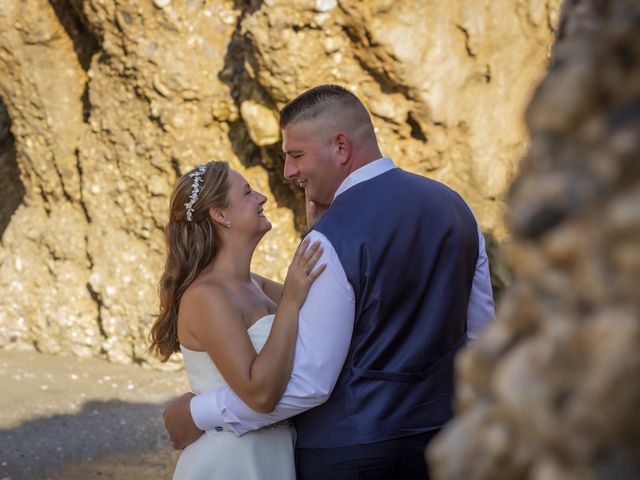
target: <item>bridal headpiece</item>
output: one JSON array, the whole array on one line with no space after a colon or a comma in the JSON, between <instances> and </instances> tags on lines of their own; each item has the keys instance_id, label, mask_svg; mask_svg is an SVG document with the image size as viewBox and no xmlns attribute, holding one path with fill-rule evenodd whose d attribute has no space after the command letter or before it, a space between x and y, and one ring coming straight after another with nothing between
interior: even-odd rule
<instances>
[{"instance_id":1,"label":"bridal headpiece","mask_svg":"<svg viewBox=\"0 0 640 480\"><path fill-rule=\"evenodd\" d=\"M205 164L199 164L195 166L195 171L188 175L193 178L192 189L189 202L184 204L186 208L186 217L189 222L191 222L193 213L193 207L197 201L200 190L200 186L202 181L202 175L205 173L207 165Z\"/></svg>"}]
</instances>

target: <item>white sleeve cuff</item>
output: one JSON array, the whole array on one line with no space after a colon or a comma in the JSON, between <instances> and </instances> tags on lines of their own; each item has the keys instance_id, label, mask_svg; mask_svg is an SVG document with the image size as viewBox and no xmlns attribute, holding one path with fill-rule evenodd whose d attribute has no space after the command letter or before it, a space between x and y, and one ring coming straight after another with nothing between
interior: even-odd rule
<instances>
[{"instance_id":1,"label":"white sleeve cuff","mask_svg":"<svg viewBox=\"0 0 640 480\"><path fill-rule=\"evenodd\" d=\"M197 395L190 400L190 412L196 426L202 430L207 431L220 431L224 430L224 424L222 420L222 415L219 416L214 413L219 411L218 404L218 390L215 390Z\"/></svg>"}]
</instances>

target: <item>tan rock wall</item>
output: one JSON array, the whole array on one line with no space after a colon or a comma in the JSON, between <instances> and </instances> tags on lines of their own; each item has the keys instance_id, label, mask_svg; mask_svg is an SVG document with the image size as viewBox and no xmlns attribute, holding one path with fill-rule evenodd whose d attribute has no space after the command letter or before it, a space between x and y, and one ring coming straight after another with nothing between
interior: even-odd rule
<instances>
[{"instance_id":1,"label":"tan rock wall","mask_svg":"<svg viewBox=\"0 0 640 480\"><path fill-rule=\"evenodd\" d=\"M275 228L261 245L255 259L255 270L281 279L303 221L299 190L283 180L277 116L278 108L302 90L319 83L336 82L352 88L370 107L385 153L407 169L439 179L458 189L473 206L493 250L506 237L503 225L504 195L527 139L520 119L533 87L543 73L560 0L501 0L493 2L353 1L224 1L8 0L0 8L0 97L6 106L15 142L15 158L25 192L2 234L0 248L0 346L31 345L48 352L69 351L79 355L104 355L115 362L148 362L145 337L157 307L156 289L163 258L162 232L170 191L177 175L201 160L225 159L247 176L256 189L270 193L267 212ZM494 256L494 279L499 287L509 280L506 265Z\"/></svg>"},{"instance_id":2,"label":"tan rock wall","mask_svg":"<svg viewBox=\"0 0 640 480\"><path fill-rule=\"evenodd\" d=\"M640 3L634 0L575 0L565 3L558 41L553 48L551 68L528 109L527 121L532 135L531 145L509 195L508 224L512 237L510 256L516 270L516 280L504 296L497 320L459 359L457 417L430 450L435 478L468 480L501 479L571 480L640 478L640 226Z\"/></svg>"}]
</instances>

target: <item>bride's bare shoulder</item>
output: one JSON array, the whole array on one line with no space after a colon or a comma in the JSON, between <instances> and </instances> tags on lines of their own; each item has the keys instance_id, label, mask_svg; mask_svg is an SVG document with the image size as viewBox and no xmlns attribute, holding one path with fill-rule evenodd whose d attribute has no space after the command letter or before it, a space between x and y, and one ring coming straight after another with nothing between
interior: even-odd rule
<instances>
[{"instance_id":1,"label":"bride's bare shoulder","mask_svg":"<svg viewBox=\"0 0 640 480\"><path fill-rule=\"evenodd\" d=\"M180 309L182 313L197 312L199 317L204 310L211 313L236 314L238 309L234 297L233 291L228 288L224 283L214 279L203 279L192 283L185 291L180 302Z\"/></svg>"}]
</instances>

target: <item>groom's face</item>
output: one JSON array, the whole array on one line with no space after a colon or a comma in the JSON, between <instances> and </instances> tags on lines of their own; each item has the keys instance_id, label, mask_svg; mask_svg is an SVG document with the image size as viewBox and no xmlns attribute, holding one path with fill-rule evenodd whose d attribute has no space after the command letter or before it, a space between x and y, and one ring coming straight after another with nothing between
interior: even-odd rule
<instances>
[{"instance_id":1,"label":"groom's face","mask_svg":"<svg viewBox=\"0 0 640 480\"><path fill-rule=\"evenodd\" d=\"M340 182L336 159L331 136L317 121L304 122L299 121L283 129L283 142L282 146L285 156L284 176L288 179L296 179L298 183L306 192L308 198L323 205L329 205L332 201Z\"/></svg>"}]
</instances>

